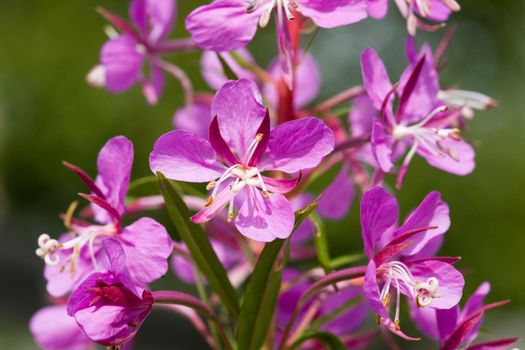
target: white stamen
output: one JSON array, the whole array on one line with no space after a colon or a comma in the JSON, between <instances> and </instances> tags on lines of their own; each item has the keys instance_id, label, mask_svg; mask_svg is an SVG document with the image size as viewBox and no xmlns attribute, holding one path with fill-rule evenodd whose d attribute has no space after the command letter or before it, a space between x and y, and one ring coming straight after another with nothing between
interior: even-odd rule
<instances>
[{"instance_id":1,"label":"white stamen","mask_svg":"<svg viewBox=\"0 0 525 350\"><path fill-rule=\"evenodd\" d=\"M383 271L385 281L382 289L380 293L380 297L382 302L385 307L389 306L391 299L391 288L395 287L396 296L394 316L394 324L399 328L400 316L400 297L402 285L404 287L404 291L408 291L412 299L416 301L418 307L427 307L431 305L433 299L441 297L439 290L439 280L435 277L428 278L426 282L422 282L416 281L409 269L404 263L397 261L393 261L385 263L379 267L379 271Z\"/></svg>"},{"instance_id":2,"label":"white stamen","mask_svg":"<svg viewBox=\"0 0 525 350\"><path fill-rule=\"evenodd\" d=\"M96 269L98 267L95 255L95 239L102 236L110 237L116 235L116 227L112 224L102 226L98 225L94 225L78 229L74 233L75 237L63 243L58 242L56 239L51 239L48 234L41 234L38 239L38 247L35 252L37 256L43 259L47 265L56 266L61 262L61 256L55 253L66 250L73 250L66 259L64 266L62 266L61 271L64 270L66 265L70 265L72 274L74 274L78 258L79 258L81 249L85 246L87 246L93 264Z\"/></svg>"},{"instance_id":3,"label":"white stamen","mask_svg":"<svg viewBox=\"0 0 525 350\"><path fill-rule=\"evenodd\" d=\"M463 108L462 114L468 119L471 119L473 115L473 109L480 110L485 110L489 108L497 106L497 101L489 96L477 92L462 90L454 90L439 90L437 97L438 98L452 108Z\"/></svg>"},{"instance_id":4,"label":"white stamen","mask_svg":"<svg viewBox=\"0 0 525 350\"><path fill-rule=\"evenodd\" d=\"M288 20L292 20L296 17L293 15L293 11L299 11L299 7L295 0L255 0L247 2L246 13L252 13L256 11L260 11L259 26L262 28L266 27L269 22L273 9L276 8L278 16L282 19L282 14L283 10Z\"/></svg>"}]
</instances>

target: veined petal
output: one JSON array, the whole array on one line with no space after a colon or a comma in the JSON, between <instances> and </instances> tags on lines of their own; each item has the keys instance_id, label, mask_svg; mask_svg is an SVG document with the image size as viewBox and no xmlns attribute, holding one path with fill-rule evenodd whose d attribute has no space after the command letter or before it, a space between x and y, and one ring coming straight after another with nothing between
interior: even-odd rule
<instances>
[{"instance_id":1,"label":"veined petal","mask_svg":"<svg viewBox=\"0 0 525 350\"><path fill-rule=\"evenodd\" d=\"M245 46L251 41L255 34L257 29L260 14L256 11L252 13L247 13L246 9L248 4L245 0L215 0L211 4L199 7L188 15L186 19L186 29L190 32L193 41L200 47L204 49L219 52L232 51Z\"/></svg>"},{"instance_id":2,"label":"veined petal","mask_svg":"<svg viewBox=\"0 0 525 350\"><path fill-rule=\"evenodd\" d=\"M152 42L156 42L167 37L170 33L173 27L175 16L176 18L176 1L172 0L133 0L130 5L129 11L130 13L130 17L135 25L139 28L142 36L147 37L148 40Z\"/></svg>"},{"instance_id":3,"label":"veined petal","mask_svg":"<svg viewBox=\"0 0 525 350\"><path fill-rule=\"evenodd\" d=\"M261 160L260 169L269 170L279 170L289 173L294 173L304 169L312 168L318 165L326 155L327 155L333 150L335 141L334 135L331 129L322 121L317 118L311 117L283 123L274 128L271 133L266 157Z\"/></svg>"},{"instance_id":4,"label":"veined petal","mask_svg":"<svg viewBox=\"0 0 525 350\"><path fill-rule=\"evenodd\" d=\"M192 132L198 136L204 138L208 138L209 125L211 121L211 101L199 100L190 105L179 108L175 113L173 119L173 124L176 129L181 129Z\"/></svg>"},{"instance_id":5,"label":"veined petal","mask_svg":"<svg viewBox=\"0 0 525 350\"><path fill-rule=\"evenodd\" d=\"M287 199L282 194L270 194L269 198L265 198L261 192L252 188L248 188L249 192L240 206L238 216L235 222L236 226L240 233L249 238L261 242L270 242L277 238L283 239L287 238L291 234L295 220L293 210Z\"/></svg>"},{"instance_id":6,"label":"veined petal","mask_svg":"<svg viewBox=\"0 0 525 350\"><path fill-rule=\"evenodd\" d=\"M384 126L379 120L375 119L373 123L371 139L371 145L372 153L379 167L382 171L387 172L391 171L393 167L393 154L394 140L392 136L386 131Z\"/></svg>"},{"instance_id":7,"label":"veined petal","mask_svg":"<svg viewBox=\"0 0 525 350\"><path fill-rule=\"evenodd\" d=\"M440 336L437 324L436 313L438 310L430 308L421 308L417 306L415 302L409 302L410 310L410 314L412 319L419 330L431 339L435 340L439 340Z\"/></svg>"},{"instance_id":8,"label":"veined petal","mask_svg":"<svg viewBox=\"0 0 525 350\"><path fill-rule=\"evenodd\" d=\"M119 234L118 238L121 243L127 258L127 267L132 278L136 284L143 286L156 280L165 275L168 269L168 257L172 254L173 243L165 228L156 221L148 217L144 217L125 227L123 231Z\"/></svg>"},{"instance_id":9,"label":"veined petal","mask_svg":"<svg viewBox=\"0 0 525 350\"><path fill-rule=\"evenodd\" d=\"M364 84L367 92L377 110L381 110L384 101L386 97L392 89L393 87L391 83L385 67L382 61L375 50L371 48L365 49L361 55L361 66Z\"/></svg>"},{"instance_id":10,"label":"veined petal","mask_svg":"<svg viewBox=\"0 0 525 350\"><path fill-rule=\"evenodd\" d=\"M241 67L234 59L230 53L224 52L217 53L212 51L204 51L201 57L200 65L203 77L208 85L217 91L222 85L228 81L228 79L224 71L219 55L224 61L236 76L238 79L245 78L253 81L257 81L257 77L251 72ZM249 63L256 63L250 52L245 48L241 48L235 51L242 59Z\"/></svg>"},{"instance_id":11,"label":"veined petal","mask_svg":"<svg viewBox=\"0 0 525 350\"><path fill-rule=\"evenodd\" d=\"M406 263L415 279L421 281L425 281L429 278L434 277L439 281L439 286L438 291L440 295L439 297L433 298L430 307L437 309L449 309L457 305L461 299L464 285L464 279L461 273L450 264L436 260L428 259L430 260L424 261L420 260L413 264L408 261Z\"/></svg>"},{"instance_id":12,"label":"veined petal","mask_svg":"<svg viewBox=\"0 0 525 350\"><path fill-rule=\"evenodd\" d=\"M103 45L101 52L100 59L105 71L105 82L106 86L109 91L117 93L125 91L132 87L140 77L144 58L143 54L137 52L137 41L131 35L123 34L114 39L110 40Z\"/></svg>"},{"instance_id":13,"label":"veined petal","mask_svg":"<svg viewBox=\"0 0 525 350\"><path fill-rule=\"evenodd\" d=\"M280 179L267 177L263 176L263 180L268 191L272 193L277 193L284 194L288 193L294 189L299 182L301 178L300 174L299 176L289 179ZM300 209L302 208L297 208Z\"/></svg>"},{"instance_id":14,"label":"veined petal","mask_svg":"<svg viewBox=\"0 0 525 350\"><path fill-rule=\"evenodd\" d=\"M194 182L207 182L218 178L225 170L224 166L217 162L217 157L208 140L202 138L190 132L179 130L175 130L162 135L156 142L150 155L149 161L151 170L155 173L159 171L163 173L168 178L181 181Z\"/></svg>"},{"instance_id":15,"label":"veined petal","mask_svg":"<svg viewBox=\"0 0 525 350\"><path fill-rule=\"evenodd\" d=\"M346 166L343 167L329 186L324 191L319 201L319 204L317 210L320 216L326 219L339 220L346 216L350 208L355 194L353 185L348 173Z\"/></svg>"},{"instance_id":16,"label":"veined petal","mask_svg":"<svg viewBox=\"0 0 525 350\"><path fill-rule=\"evenodd\" d=\"M103 147L98 155L97 162L98 175L96 182L99 188L103 191L106 201L122 215L125 209L124 200L128 190L134 155L133 143L124 136L118 136L109 140ZM99 222L109 222L109 218L106 211L95 205L91 205L95 214L95 219Z\"/></svg>"},{"instance_id":17,"label":"veined petal","mask_svg":"<svg viewBox=\"0 0 525 350\"><path fill-rule=\"evenodd\" d=\"M355 23L365 19L368 15L368 7L367 0L297 0L300 7L301 14L312 19L317 26L324 28L332 28Z\"/></svg>"},{"instance_id":18,"label":"veined petal","mask_svg":"<svg viewBox=\"0 0 525 350\"><path fill-rule=\"evenodd\" d=\"M375 109L371 100L367 95L362 95L355 98L352 104L352 108L348 118L349 123L352 137L358 137L366 135L371 133L373 124L375 118L378 114L377 110Z\"/></svg>"},{"instance_id":19,"label":"veined petal","mask_svg":"<svg viewBox=\"0 0 525 350\"><path fill-rule=\"evenodd\" d=\"M223 138L236 154L241 161L250 145L254 140L258 129L266 114L266 109L262 102L262 97L256 84L249 80L245 79L241 79L236 81L229 81L220 88L215 97L212 103L212 115L217 116L220 131Z\"/></svg>"},{"instance_id":20,"label":"veined petal","mask_svg":"<svg viewBox=\"0 0 525 350\"><path fill-rule=\"evenodd\" d=\"M230 189L228 184L224 184L224 189L218 192L219 193L215 196L210 204L202 209L190 218L195 223L202 223L206 222L210 220L218 214L222 209L226 207L231 200L236 194ZM245 192L245 189L241 190Z\"/></svg>"},{"instance_id":21,"label":"veined petal","mask_svg":"<svg viewBox=\"0 0 525 350\"><path fill-rule=\"evenodd\" d=\"M419 234L410 240L414 243L410 247L403 251L403 255L410 256L426 257L435 255L435 250L439 247L434 244L427 246L430 241L441 236L447 231L450 226L449 208L447 204L441 200L441 194L438 192L430 192L417 208L408 216L403 225L394 232L391 236L394 238L408 231L416 228L428 226L438 228L429 230Z\"/></svg>"},{"instance_id":22,"label":"veined petal","mask_svg":"<svg viewBox=\"0 0 525 350\"><path fill-rule=\"evenodd\" d=\"M444 148L450 148L458 159L456 160L447 155L443 155L443 157L439 157L430 152L422 146L418 147L417 151L431 166L456 175L464 176L469 174L475 169L475 152L472 146L463 140L458 140L446 139L440 142Z\"/></svg>"},{"instance_id":23,"label":"veined petal","mask_svg":"<svg viewBox=\"0 0 525 350\"><path fill-rule=\"evenodd\" d=\"M380 240L380 236L384 234L388 229L397 224L399 209L396 199L381 187L375 187L365 193L361 201L360 216L365 253L371 260L374 255L375 248Z\"/></svg>"},{"instance_id":24,"label":"veined petal","mask_svg":"<svg viewBox=\"0 0 525 350\"><path fill-rule=\"evenodd\" d=\"M370 16L376 19L381 19L385 17L387 13L388 9L388 0L368 0L368 12Z\"/></svg>"},{"instance_id":25,"label":"veined petal","mask_svg":"<svg viewBox=\"0 0 525 350\"><path fill-rule=\"evenodd\" d=\"M64 350L84 350L94 344L81 330L73 318L67 314L66 305L53 305L38 310L32 317L29 324L29 328L38 346L43 349Z\"/></svg>"},{"instance_id":26,"label":"veined petal","mask_svg":"<svg viewBox=\"0 0 525 350\"><path fill-rule=\"evenodd\" d=\"M298 60L299 63L295 71L294 84L295 85L293 102L296 109L299 109L305 106L311 102L318 96L321 85L321 78L319 68L317 63L312 55L308 53L305 55L300 54ZM269 82L264 85L264 95L268 102L268 105L275 109L278 104L278 91L276 86L273 82ZM275 60L269 65L268 72L277 80L281 75L281 66L277 60Z\"/></svg>"}]
</instances>

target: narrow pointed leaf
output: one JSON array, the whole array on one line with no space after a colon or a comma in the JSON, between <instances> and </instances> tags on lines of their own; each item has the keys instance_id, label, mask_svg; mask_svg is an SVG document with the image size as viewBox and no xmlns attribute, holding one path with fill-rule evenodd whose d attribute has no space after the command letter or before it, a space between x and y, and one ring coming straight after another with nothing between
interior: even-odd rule
<instances>
[{"instance_id":1,"label":"narrow pointed leaf","mask_svg":"<svg viewBox=\"0 0 525 350\"><path fill-rule=\"evenodd\" d=\"M237 293L227 277L227 273L217 257L204 230L199 225L192 223L189 219L190 213L182 199L168 179L164 175L160 173L157 173L159 188L164 198L169 215L181 238L187 246L197 266L207 279L209 284L213 290L220 298L233 317L237 320L240 310Z\"/></svg>"},{"instance_id":2,"label":"narrow pointed leaf","mask_svg":"<svg viewBox=\"0 0 525 350\"><path fill-rule=\"evenodd\" d=\"M314 237L314 244L316 249L319 262L325 273L327 274L332 273L333 269L331 265L331 261L329 252L328 245L325 228L323 223L321 219L317 214L313 213L311 216L311 220L313 221L316 231Z\"/></svg>"}]
</instances>

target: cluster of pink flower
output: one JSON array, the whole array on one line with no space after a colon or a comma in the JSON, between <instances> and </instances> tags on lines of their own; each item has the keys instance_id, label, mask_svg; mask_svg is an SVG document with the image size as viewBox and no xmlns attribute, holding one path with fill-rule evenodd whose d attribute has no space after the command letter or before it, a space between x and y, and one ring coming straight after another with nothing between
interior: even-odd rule
<instances>
[{"instance_id":1,"label":"cluster of pink flower","mask_svg":"<svg viewBox=\"0 0 525 350\"><path fill-rule=\"evenodd\" d=\"M459 6L455 0L395 0L396 5L407 22L409 36L406 43L408 66L394 85L376 51L370 47L361 54L363 85L351 88L315 106L308 107L320 91L320 74L314 57L299 45L301 36L311 32L311 27L328 28L352 24L369 17L380 19L387 14L388 0L216 0L193 11L185 20L191 39L169 40L176 13L175 0L131 0L128 21L102 8L98 11L112 24L98 64L88 75L89 83L120 93L139 83L149 104L157 102L163 91L165 72L181 82L186 104L174 114L174 130L158 137L148 161L162 194L132 199L128 194L134 152L132 142L122 136L111 138L101 150L97 158L98 175L94 179L77 166L64 162L86 184L89 194L80 194L90 204L76 217L74 204L63 216L67 232L56 239L47 234L40 235L36 254L45 261L46 288L54 305L38 311L29 324L37 344L45 349L86 349L96 343L111 347L128 347L156 303L186 317L214 349L319 349L324 343L334 349L364 348L380 335L393 345L392 333L407 340L418 340L401 331L401 295L407 300L410 320L428 337L439 342L440 349L504 349L513 345L517 339L492 340L472 345L486 311L507 302L483 304L490 287L484 282L460 309L465 278L454 266L460 258L437 256L450 224L449 208L436 191L428 194L400 225L398 221L399 209L396 198L385 189L384 178L391 173L397 174L396 188L400 189L410 163L416 152L434 167L453 174L468 175L475 168L473 147L459 136L475 111L495 106L496 101L480 93L441 88L439 76L444 52L452 36L450 30L434 53L427 43L418 51L414 38L416 28L435 31ZM362 193L360 212L364 253L330 259L323 220L340 220L347 215L358 188ZM267 70L260 67L245 47L275 13L278 57ZM195 93L185 72L163 58L166 54L204 48L201 64L203 77L216 94ZM175 291L152 291L148 285L168 273L170 256L172 270L183 282L196 285L200 297ZM167 208L178 235L170 235L163 225L145 216L126 226L122 223L129 215ZM308 192L313 182L321 176L328 185L318 198ZM375 315L379 327L367 325L368 315ZM340 109L347 106L348 122L342 121ZM186 182L207 184L203 188L188 186Z\"/></svg>"}]
</instances>

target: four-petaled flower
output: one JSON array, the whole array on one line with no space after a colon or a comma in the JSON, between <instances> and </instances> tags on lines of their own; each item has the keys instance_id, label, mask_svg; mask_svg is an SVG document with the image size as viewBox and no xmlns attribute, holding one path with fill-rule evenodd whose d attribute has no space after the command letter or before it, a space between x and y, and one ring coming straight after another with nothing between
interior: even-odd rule
<instances>
[{"instance_id":1,"label":"four-petaled flower","mask_svg":"<svg viewBox=\"0 0 525 350\"><path fill-rule=\"evenodd\" d=\"M370 306L377 314L377 320L392 332L408 340L416 340L404 334L400 328L400 299L401 293L420 308L449 309L457 305L461 299L464 282L463 275L451 265L460 258L448 258L432 257L441 245L442 237L450 225L448 207L441 199L439 193L431 192L408 217L401 227L397 227L399 209L396 199L380 187L375 187L365 193L361 202L360 214L365 253L369 259L364 285L364 295ZM390 315L390 305L395 304L394 319Z\"/></svg>"},{"instance_id":2,"label":"four-petaled flower","mask_svg":"<svg viewBox=\"0 0 525 350\"><path fill-rule=\"evenodd\" d=\"M472 172L475 166L473 148L466 142L460 138L458 128L452 127L461 115L461 109L450 110L437 97L437 91L427 91L429 85L425 82L432 74L427 71L432 69L423 55L414 67L409 67L399 84L392 86L383 63L373 49L367 48L361 56L362 73L365 87L375 109L379 112L380 116L373 120L371 139L372 152L381 170L388 173L393 169L395 160L403 153L408 145L409 150L400 168L397 179L397 186L400 187L409 165L415 153L420 154L432 166L457 175L466 175ZM400 96L397 111L393 112L393 99L397 92Z\"/></svg>"},{"instance_id":3,"label":"four-petaled flower","mask_svg":"<svg viewBox=\"0 0 525 350\"><path fill-rule=\"evenodd\" d=\"M171 179L189 182L209 182L207 188L212 192L205 207L191 218L193 222L200 223L207 222L225 207L229 205L229 220L234 218L234 207L238 207L238 214L235 221L236 226L242 234L255 240L266 242L279 238L287 238L291 233L294 221L292 206L283 194L292 190L300 178L290 179L263 176L262 172L280 172L292 174L317 166L334 148L334 137L332 131L318 118L306 118L282 124L271 130L269 113L262 103L260 93L254 82L243 79L224 84L215 96L212 106L212 115L215 116L209 128L209 141L188 131L176 130L161 136L156 142L150 157L150 166L153 172L161 172Z\"/></svg>"},{"instance_id":4,"label":"four-petaled flower","mask_svg":"<svg viewBox=\"0 0 525 350\"><path fill-rule=\"evenodd\" d=\"M107 267L107 259L102 243L107 239L113 237L120 241L129 259L129 269L135 282L144 285L158 279L166 273L168 268L168 258L171 254L173 242L163 226L151 218L144 217L125 227L120 226L125 209L124 201L128 189L133 159L133 144L124 136L118 136L109 140L100 151L97 161L98 175L95 182L80 168L68 163L64 163L77 173L92 191L92 195L83 195L92 202L91 208L94 214L95 224L75 219L71 220L71 233L63 235L59 240L52 239L48 234L42 234L38 240L39 247L35 253L47 262L44 274L47 281L47 291L54 296L62 296L74 289L90 274L95 271L104 271Z\"/></svg>"},{"instance_id":5,"label":"four-petaled flower","mask_svg":"<svg viewBox=\"0 0 525 350\"><path fill-rule=\"evenodd\" d=\"M160 54L167 51L173 52L187 50L193 48L193 44L186 39L166 41L173 28L176 6L174 0L133 0L130 4L129 10L131 24L114 14L103 9L99 10L105 18L122 33L117 33L113 30L108 32L110 40L105 43L101 50L100 57L100 64L93 68L88 75L88 82L95 86L104 86L111 92L120 93L128 90L138 82L141 86L145 97L150 104L156 104L164 88L164 77L163 70L167 65L160 59ZM148 76L143 73L145 65L150 72ZM177 67L169 66L170 70Z\"/></svg>"}]
</instances>

